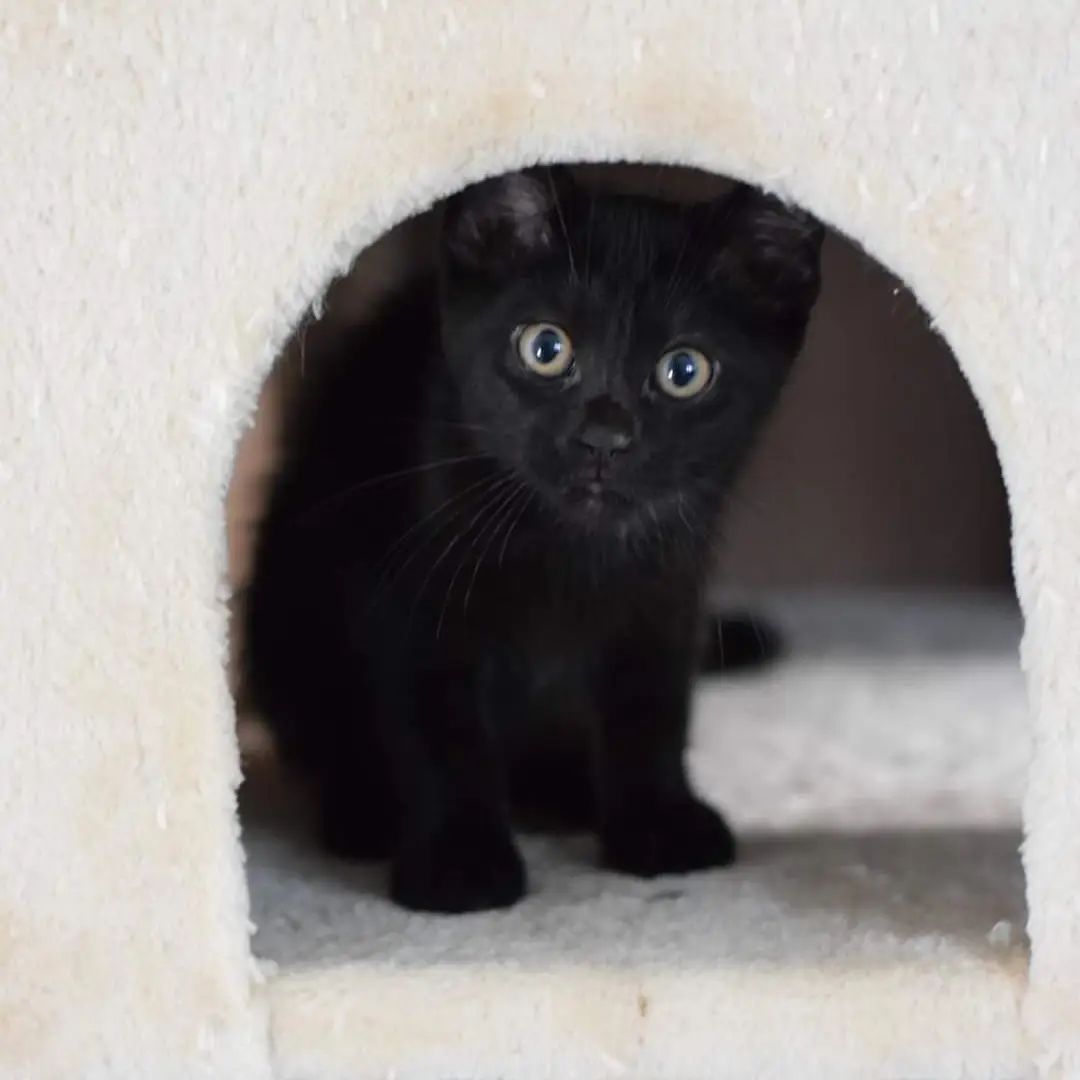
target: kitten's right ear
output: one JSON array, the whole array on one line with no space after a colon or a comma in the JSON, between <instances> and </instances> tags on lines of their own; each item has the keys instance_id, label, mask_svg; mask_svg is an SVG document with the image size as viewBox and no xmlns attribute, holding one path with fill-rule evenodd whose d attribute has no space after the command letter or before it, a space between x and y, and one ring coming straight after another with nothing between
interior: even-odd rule
<instances>
[{"instance_id":1,"label":"kitten's right ear","mask_svg":"<svg viewBox=\"0 0 1080 1080\"><path fill-rule=\"evenodd\" d=\"M474 184L453 196L446 203L443 220L443 243L449 260L468 270L498 272L548 253L555 244L559 229L560 189L566 189L569 180L560 169L539 168L505 174Z\"/></svg>"}]
</instances>

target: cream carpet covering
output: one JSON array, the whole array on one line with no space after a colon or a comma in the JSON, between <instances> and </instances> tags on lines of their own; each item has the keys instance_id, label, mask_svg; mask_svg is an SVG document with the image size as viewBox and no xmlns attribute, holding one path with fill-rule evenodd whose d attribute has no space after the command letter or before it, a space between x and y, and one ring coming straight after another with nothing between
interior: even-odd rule
<instances>
[{"instance_id":1,"label":"cream carpet covering","mask_svg":"<svg viewBox=\"0 0 1080 1080\"><path fill-rule=\"evenodd\" d=\"M527 1078L846 1077L1015 1077L1028 1074L1018 1014L1027 961L1022 874L1017 853L1019 808L1029 744L1023 684L1016 655L1019 621L1013 603L987 596L929 597L773 597L762 605L786 629L791 653L767 673L706 680L698 696L693 766L700 787L724 806L747 839L738 868L645 883L595 870L591 837L529 838L525 848L533 883L529 899L510 912L454 918L407 914L383 899L383 872L322 859L313 849L294 808L255 776L247 842L258 954L268 959L274 1039L286 1075L295 1077L418 1080Z\"/></svg>"}]
</instances>

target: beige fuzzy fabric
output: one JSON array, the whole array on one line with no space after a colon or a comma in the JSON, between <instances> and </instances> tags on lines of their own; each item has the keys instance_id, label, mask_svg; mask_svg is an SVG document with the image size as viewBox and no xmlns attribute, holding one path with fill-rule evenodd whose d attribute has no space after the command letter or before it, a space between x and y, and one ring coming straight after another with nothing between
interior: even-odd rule
<instances>
[{"instance_id":1,"label":"beige fuzzy fabric","mask_svg":"<svg viewBox=\"0 0 1080 1080\"><path fill-rule=\"evenodd\" d=\"M1031 1050L1020 1019L1028 954L1017 830L1029 744L1015 602L991 596L811 593L754 599L784 630L790 655L769 672L702 682L695 707L689 766L702 794L726 808L742 840L742 857L734 869L641 882L599 872L593 837L523 838L530 876L529 896L511 911L454 918L423 916L396 909L385 897L385 867L354 867L319 856L289 788L267 766L253 771L244 800L256 953L270 962L269 997L278 1067L286 1077L350 1078L640 1078L648 1080L943 1078L1014 1080L1031 1072Z\"/></svg>"},{"instance_id":2,"label":"beige fuzzy fabric","mask_svg":"<svg viewBox=\"0 0 1080 1080\"><path fill-rule=\"evenodd\" d=\"M38 4L0 0L0 1076L18 1078L503 1078L627 1076L689 1080L725 1076L725 1045L738 1047L739 1076L1080 1076L1080 395L1077 384L1080 314L1071 287L1080 266L1079 10L1075 0L849 3L839 0L460 0L207 0ZM819 943L891 910L888 866L879 891L861 885L846 917L844 889L823 890L831 907L810 920L753 921L754 903L731 909L775 944L807 927L808 938L749 963L741 952L689 972L651 955L646 1030L632 970L614 985L590 957L571 996L546 991L543 951L538 983L523 989L512 953L456 982L432 956L407 959L417 993L401 996L402 970L357 974L344 958L301 995L287 966L264 987L250 951L247 892L235 810L237 758L226 675L223 498L236 444L270 364L293 325L362 246L397 221L470 180L539 159L679 162L753 180L807 205L907 280L952 346L988 421L1010 490L1035 750L1023 810L1030 964L921 943L923 922L889 918L885 966ZM957 900L938 909L957 941L984 941L977 843L920 861ZM745 896L789 896L773 881L819 880L795 855L790 869L750 871ZM413 1009L422 1001L434 1040L415 1052ZM924 1036L926 1056L895 1051L895 1031ZM834 1000L825 1029L804 1021ZM819 865L845 866L841 845Z\"/></svg>"}]
</instances>

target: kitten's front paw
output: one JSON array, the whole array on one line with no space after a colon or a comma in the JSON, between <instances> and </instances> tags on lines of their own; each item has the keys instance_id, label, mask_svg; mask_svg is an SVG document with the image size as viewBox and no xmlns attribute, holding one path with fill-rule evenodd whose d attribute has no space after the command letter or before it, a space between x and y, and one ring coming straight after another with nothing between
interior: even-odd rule
<instances>
[{"instance_id":1,"label":"kitten's front paw","mask_svg":"<svg viewBox=\"0 0 1080 1080\"><path fill-rule=\"evenodd\" d=\"M332 855L338 858L359 861L380 861L390 857L395 847L395 836L392 825L369 816L340 813L324 806L320 829L323 846Z\"/></svg>"},{"instance_id":2,"label":"kitten's front paw","mask_svg":"<svg viewBox=\"0 0 1080 1080\"><path fill-rule=\"evenodd\" d=\"M524 896L526 884L524 863L508 831L500 825L473 823L449 826L403 849L393 869L391 888L392 899L402 906L416 910L443 913L460 913L508 907Z\"/></svg>"},{"instance_id":3,"label":"kitten's front paw","mask_svg":"<svg viewBox=\"0 0 1080 1080\"><path fill-rule=\"evenodd\" d=\"M683 873L731 864L735 857L735 839L719 814L688 793L675 799L652 801L621 809L610 815L601 832L602 862L608 868L643 877L650 877L670 873Z\"/></svg>"}]
</instances>

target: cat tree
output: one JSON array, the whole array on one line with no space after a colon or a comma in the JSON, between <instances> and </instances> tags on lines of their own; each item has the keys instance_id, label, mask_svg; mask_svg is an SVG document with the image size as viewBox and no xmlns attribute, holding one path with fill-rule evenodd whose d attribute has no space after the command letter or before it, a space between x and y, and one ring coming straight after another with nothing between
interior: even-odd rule
<instances>
[{"instance_id":1,"label":"cat tree","mask_svg":"<svg viewBox=\"0 0 1080 1080\"><path fill-rule=\"evenodd\" d=\"M11 1L0 24L0 327L0 792L0 1076L34 1078L573 1078L1080 1076L1080 392L1078 374L1080 240L1076 2L843 4L840 0L705 4L698 0L511 0L504 2L225 0L139 5L24 5ZM995 854L974 843L912 856L942 888L939 936L911 932L889 883L851 895L794 852L703 921L681 922L676 904L652 954L630 948L639 910L664 896L627 890L574 908L588 953L526 947L564 920L511 924L450 924L425 931L429 949L410 947L408 924L367 914L360 927L389 934L369 955L336 953L344 919L305 894L304 864L280 869L317 945L302 958L285 941L278 969L255 963L235 798L237 755L226 679L223 500L235 446L272 359L293 325L358 251L392 224L468 181L529 162L618 159L690 164L762 183L806 205L862 244L912 286L955 351L993 433L1010 492L1035 750L1026 796L1023 852L1030 946L995 939L983 901L1001 885ZM724 925L771 947L725 951L708 937ZM339 921L319 939L320 917Z\"/></svg>"}]
</instances>

